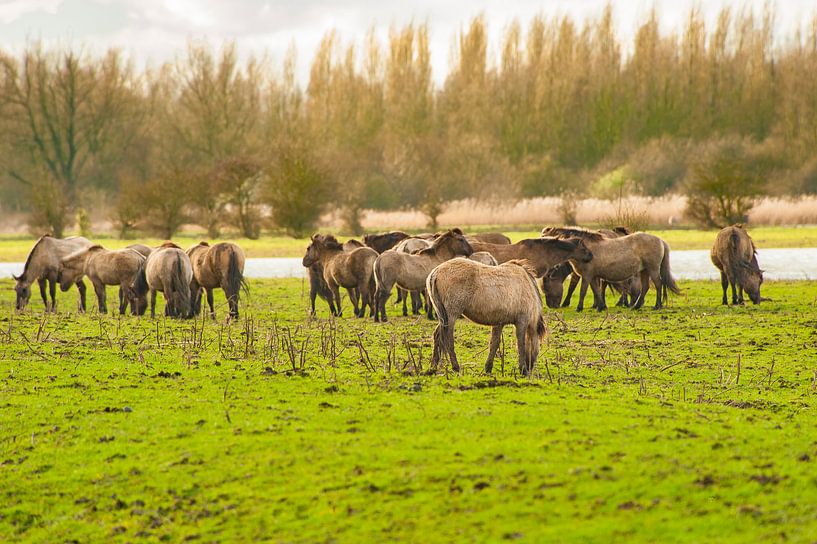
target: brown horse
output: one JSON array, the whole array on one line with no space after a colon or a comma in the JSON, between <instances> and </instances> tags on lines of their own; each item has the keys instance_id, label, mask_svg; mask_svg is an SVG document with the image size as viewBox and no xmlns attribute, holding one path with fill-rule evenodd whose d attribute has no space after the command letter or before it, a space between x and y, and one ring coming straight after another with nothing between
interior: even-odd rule
<instances>
[{"instance_id":1,"label":"brown horse","mask_svg":"<svg viewBox=\"0 0 817 544\"><path fill-rule=\"evenodd\" d=\"M551 267L571 259L575 259L585 262L590 262L593 258L593 254L579 238L562 240L552 238L524 239L514 244L492 244L475 241L472 245L475 251L488 251L500 264L512 260L525 260L535 269L537 278L544 276Z\"/></svg>"},{"instance_id":2,"label":"brown horse","mask_svg":"<svg viewBox=\"0 0 817 544\"><path fill-rule=\"evenodd\" d=\"M380 254L390 249L402 240L409 237L409 235L401 231L393 231L385 233L369 234L365 235L363 240L365 245L372 248Z\"/></svg>"},{"instance_id":3,"label":"brown horse","mask_svg":"<svg viewBox=\"0 0 817 544\"><path fill-rule=\"evenodd\" d=\"M190 287L191 291L193 315L198 315L201 310L202 290L205 290L211 318L215 319L213 292L214 288L221 288L224 292L228 302L229 312L229 319L237 319L239 315L239 303L240 293L242 289L246 292L248 288L243 276L245 257L243 252L238 245L228 242L221 242L212 246L203 241L190 248L186 252L190 259L193 271L193 279Z\"/></svg>"},{"instance_id":4,"label":"brown horse","mask_svg":"<svg viewBox=\"0 0 817 544\"><path fill-rule=\"evenodd\" d=\"M367 305L374 312L373 298L374 284L372 274L373 265L378 253L370 247L359 248L349 252L344 251L343 246L331 235L314 235L302 262L303 266L308 268L316 264L320 266L327 285L333 295L335 307L334 315L342 316L340 293L340 286L347 289L354 308L354 316L364 318ZM358 310L358 298L362 304Z\"/></svg>"},{"instance_id":5,"label":"brown horse","mask_svg":"<svg viewBox=\"0 0 817 544\"><path fill-rule=\"evenodd\" d=\"M594 231L578 227L545 227L542 231L542 237L552 237L564 239L571 237L585 238L590 233L597 233L607 238L615 238L633 233L628 227L619 226L612 229L602 229ZM604 296L608 285L620 293L619 299L616 306L629 306L637 301L641 291L640 276L635 276L624 281L613 284L602 282L601 291ZM565 272L563 268L548 277L543 278L542 288L545 293L546 302L550 308L557 308L560 306L552 306L556 296L562 297L564 286L556 281L556 278ZM574 272L571 267L569 288L560 307L569 307L572 296L582 277ZM598 301L594 300L593 308L597 307Z\"/></svg>"},{"instance_id":6,"label":"brown horse","mask_svg":"<svg viewBox=\"0 0 817 544\"><path fill-rule=\"evenodd\" d=\"M497 232L486 232L482 233L478 233L470 234L466 236L469 240L469 242L473 241L496 244L500 245L505 244L511 244L511 240L504 234Z\"/></svg>"},{"instance_id":7,"label":"brown horse","mask_svg":"<svg viewBox=\"0 0 817 544\"><path fill-rule=\"evenodd\" d=\"M434 332L434 343L431 368L436 368L442 355L446 350L454 371L459 371L454 345L454 325L461 315L478 324L492 326L488 358L484 366L486 374L492 371L493 361L502 337L502 330L505 325L514 325L516 330L519 370L524 375L529 375L532 371L539 352L541 341L546 331L542 310L542 303L535 279L535 271L522 261L512 260L497 266L489 266L466 259L458 258L442 263L433 270L427 280L427 290L438 316L438 324Z\"/></svg>"},{"instance_id":8,"label":"brown horse","mask_svg":"<svg viewBox=\"0 0 817 544\"><path fill-rule=\"evenodd\" d=\"M136 297L131 286L140 267L146 258L140 253L132 249L108 250L97 244L67 256L60 261L62 266L59 279L61 291L66 291L84 275L88 277L94 287L97 298L99 313L107 313L106 290L106 285L119 285L119 313L124 314L129 303L133 310L144 306L145 297Z\"/></svg>"},{"instance_id":9,"label":"brown horse","mask_svg":"<svg viewBox=\"0 0 817 544\"><path fill-rule=\"evenodd\" d=\"M323 276L323 267L319 264L314 264L307 268L307 273L310 284L310 293L311 315L315 317L316 313L315 303L317 296L328 302L331 315L336 315L336 310L334 302L334 296L332 292L329 288ZM343 244L344 251L349 252L365 246L357 240L351 239ZM349 290L350 297L356 290ZM317 234L314 236L323 236Z\"/></svg>"},{"instance_id":10,"label":"brown horse","mask_svg":"<svg viewBox=\"0 0 817 544\"><path fill-rule=\"evenodd\" d=\"M733 305L744 304L743 292L744 289L754 304L758 304L763 300L760 294L760 288L763 281L763 272L758 266L756 246L742 224L737 224L723 229L718 233L711 252L711 260L720 272L723 292L722 305L728 305L727 290L731 285Z\"/></svg>"},{"instance_id":11,"label":"brown horse","mask_svg":"<svg viewBox=\"0 0 817 544\"><path fill-rule=\"evenodd\" d=\"M47 312L55 310L55 303L56 287L61 267L61 259L72 253L93 245L90 241L83 237L71 237L63 239L58 239L48 235L43 235L35 244L27 257L22 274L18 276L12 276L15 281L16 302L15 306L18 311L23 310L30 300L31 292L31 286L34 281L38 282L41 296ZM84 313L86 306L86 287L80 276L76 283L80 296L79 310ZM46 283L48 286L51 302L49 303L46 293Z\"/></svg>"},{"instance_id":12,"label":"brown horse","mask_svg":"<svg viewBox=\"0 0 817 544\"><path fill-rule=\"evenodd\" d=\"M432 246L413 254L409 254L391 251L382 253L374 262L374 275L376 283L375 310L375 321L387 321L385 309L385 304L395 284L408 291L424 291L427 276L435 267L445 261L458 256L470 256L474 251L463 235L448 231L433 242ZM431 318L430 308L427 316Z\"/></svg>"},{"instance_id":13,"label":"brown horse","mask_svg":"<svg viewBox=\"0 0 817 544\"><path fill-rule=\"evenodd\" d=\"M643 305L652 279L656 289L656 300L655 309L660 309L667 297L667 290L677 294L680 292L670 272L669 255L669 246L658 237L640 232L616 238L607 238L599 233L588 233L583 240L594 254L591 262L584 262L574 259L569 259L573 268L583 279L577 311L582 311L587 289L590 286L598 303L595 308L602 312L607 308L601 288L601 279L612 283L623 282L635 275L640 275L641 285L641 292L633 308L640 309Z\"/></svg>"},{"instance_id":14,"label":"brown horse","mask_svg":"<svg viewBox=\"0 0 817 544\"><path fill-rule=\"evenodd\" d=\"M132 288L136 296L145 296L149 291L151 317L155 318L156 291L162 291L166 302L165 316L187 318L192 317L192 309L190 287L193 277L192 265L189 256L178 246L170 242L166 242L158 248L152 251L140 267L135 278Z\"/></svg>"}]
</instances>

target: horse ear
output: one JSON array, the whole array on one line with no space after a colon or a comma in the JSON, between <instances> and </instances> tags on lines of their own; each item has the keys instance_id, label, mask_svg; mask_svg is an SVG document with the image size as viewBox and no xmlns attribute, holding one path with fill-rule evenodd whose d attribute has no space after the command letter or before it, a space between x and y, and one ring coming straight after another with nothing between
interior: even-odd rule
<instances>
[{"instance_id":1,"label":"horse ear","mask_svg":"<svg viewBox=\"0 0 817 544\"><path fill-rule=\"evenodd\" d=\"M461 228L457 227L454 228L450 230L455 234L462 235L464 235L464 233Z\"/></svg>"},{"instance_id":2,"label":"horse ear","mask_svg":"<svg viewBox=\"0 0 817 544\"><path fill-rule=\"evenodd\" d=\"M12 278L16 281L19 281L20 280L20 276L19 276L12 274Z\"/></svg>"}]
</instances>

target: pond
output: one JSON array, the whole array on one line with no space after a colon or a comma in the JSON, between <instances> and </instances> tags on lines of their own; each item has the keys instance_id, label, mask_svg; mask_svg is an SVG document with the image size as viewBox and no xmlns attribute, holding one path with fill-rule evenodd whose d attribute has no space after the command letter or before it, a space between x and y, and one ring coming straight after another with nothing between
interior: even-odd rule
<instances>
[{"instance_id":1,"label":"pond","mask_svg":"<svg viewBox=\"0 0 817 544\"><path fill-rule=\"evenodd\" d=\"M817 280L817 248L790 248L786 249L758 249L758 259L766 280ZM681 250L671 252L671 267L674 276L679 279L697 280L704 279L716 280L720 278L717 270L711 263L708 250ZM296 258L248 258L245 267L245 275L250 278L270 278L305 277L306 271L301 264L301 257ZM19 274L23 268L23 263L0 263L0 277L8 278L13 274Z\"/></svg>"}]
</instances>

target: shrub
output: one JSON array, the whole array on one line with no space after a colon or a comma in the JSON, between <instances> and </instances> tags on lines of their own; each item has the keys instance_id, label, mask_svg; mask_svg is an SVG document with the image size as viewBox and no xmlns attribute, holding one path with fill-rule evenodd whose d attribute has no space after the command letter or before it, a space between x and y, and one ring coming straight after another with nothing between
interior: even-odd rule
<instances>
[{"instance_id":1,"label":"shrub","mask_svg":"<svg viewBox=\"0 0 817 544\"><path fill-rule=\"evenodd\" d=\"M687 197L686 216L700 225L709 228L719 227L746 221L747 215L755 203L756 197L763 191L764 179L761 165L752 154L751 143L736 137L729 137L713 141L703 146L699 156L690 166L685 185L685 193Z\"/></svg>"}]
</instances>

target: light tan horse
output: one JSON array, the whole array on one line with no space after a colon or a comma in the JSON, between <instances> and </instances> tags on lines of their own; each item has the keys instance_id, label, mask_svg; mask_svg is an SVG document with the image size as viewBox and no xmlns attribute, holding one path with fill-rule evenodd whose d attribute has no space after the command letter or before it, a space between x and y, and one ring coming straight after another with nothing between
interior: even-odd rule
<instances>
[{"instance_id":1,"label":"light tan horse","mask_svg":"<svg viewBox=\"0 0 817 544\"><path fill-rule=\"evenodd\" d=\"M15 282L16 301L15 305L17 310L23 310L30 300L32 283L38 282L41 296L47 312L55 310L55 302L56 288L61 267L60 261L63 257L92 245L90 241L83 237L71 237L63 239L58 239L48 235L43 235L35 244L27 257L22 274L18 276L12 276ZM86 286L80 277L76 283L80 296L79 310L84 313L86 306ZM49 303L46 292L46 284L48 286L51 302Z\"/></svg>"},{"instance_id":2,"label":"light tan horse","mask_svg":"<svg viewBox=\"0 0 817 544\"><path fill-rule=\"evenodd\" d=\"M641 283L641 293L632 308L640 309L643 305L652 280L656 290L656 300L655 309L660 309L667 297L667 290L677 294L680 292L670 271L669 254L669 246L659 237L641 232L638 232L617 238L607 238L599 233L588 233L583 241L593 253L593 261L585 262L574 259L569 259L574 271L582 277L582 283L578 311L582 311L588 285L593 289L595 299L599 302L596 306L596 310L603 311L607 308L601 288L601 280L613 283L623 282L635 275L640 275Z\"/></svg>"},{"instance_id":3,"label":"light tan horse","mask_svg":"<svg viewBox=\"0 0 817 544\"><path fill-rule=\"evenodd\" d=\"M178 246L170 242L166 242L158 248L152 251L140 267L132 286L134 293L138 296L145 296L149 291L151 316L155 318L156 291L162 292L166 301L165 316L187 318L192 317L192 309L190 287L193 277L192 265L189 256Z\"/></svg>"},{"instance_id":4,"label":"light tan horse","mask_svg":"<svg viewBox=\"0 0 817 544\"><path fill-rule=\"evenodd\" d=\"M429 273L438 265L457 256L470 256L474 251L463 235L449 231L436 239L430 247L413 254L409 254L391 251L384 252L376 260L374 264L374 275L377 288L376 290L375 321L388 321L384 306L395 284L408 291L421 291L425 289L425 283ZM431 319L431 307L427 315Z\"/></svg>"},{"instance_id":5,"label":"light tan horse","mask_svg":"<svg viewBox=\"0 0 817 544\"><path fill-rule=\"evenodd\" d=\"M237 319L239 315L239 305L240 291L248 289L243 276L245 261L244 253L238 245L228 242L220 242L211 246L203 241L191 247L186 252L190 259L193 271L193 279L190 287L191 291L193 315L198 315L201 310L202 290L205 291L211 318L215 319L213 292L214 288L221 288L224 292L228 302L230 319Z\"/></svg>"},{"instance_id":6,"label":"light tan horse","mask_svg":"<svg viewBox=\"0 0 817 544\"><path fill-rule=\"evenodd\" d=\"M131 286L140 267L146 258L140 253L132 249L108 250L96 244L65 257L61 260L60 287L62 291L66 291L84 275L88 277L94 287L97 298L99 313L107 313L106 290L106 285L119 285L119 313L123 315L130 302L132 309L143 307L144 297L136 297Z\"/></svg>"},{"instance_id":7,"label":"light tan horse","mask_svg":"<svg viewBox=\"0 0 817 544\"><path fill-rule=\"evenodd\" d=\"M471 244L475 251L485 251L491 254L500 264L512 260L526 260L534 269L537 277L543 277L551 267L571 259L575 259L585 262L590 262L593 258L593 254L580 239L574 238L565 240L550 238L524 239L514 244L494 244L479 242L475 242Z\"/></svg>"},{"instance_id":8,"label":"light tan horse","mask_svg":"<svg viewBox=\"0 0 817 544\"><path fill-rule=\"evenodd\" d=\"M569 307L572 296L582 278L568 266L571 271L567 274L565 268L550 271L543 279L542 287L548 307L554 308L563 307ZM597 233L607 238L616 238L633 233L626 227L621 226L611 229L591 230L579 227L546 227L542 229L542 236L559 238L564 239L574 237L584 239L591 233ZM634 276L623 282L612 284L602 282L601 291L604 296L609 285L621 294L616 306L629 306L637 301L641 291L640 276ZM568 274L571 277L567 293L562 302L563 281ZM559 305L553 306L556 297L559 297ZM593 308L597 307L598 301L594 300ZM560 276L562 278L562 282L557 281Z\"/></svg>"},{"instance_id":9,"label":"light tan horse","mask_svg":"<svg viewBox=\"0 0 817 544\"><path fill-rule=\"evenodd\" d=\"M727 290L731 285L732 299L732 305L744 304L743 294L744 289L754 304L760 303L763 299L760 294L760 288L763 282L763 273L758 264L756 246L742 224L737 224L720 230L711 251L711 260L720 272L723 292L722 305L728 305Z\"/></svg>"},{"instance_id":10,"label":"light tan horse","mask_svg":"<svg viewBox=\"0 0 817 544\"><path fill-rule=\"evenodd\" d=\"M407 305L407 301L410 295L412 304L412 313L418 316L423 306L423 298L421 292L413 291L407 291L397 286L397 296L394 304L402 303L403 316L408 316ZM428 240L416 237L411 237L403 240L389 250L410 254L418 252L431 246L433 240ZM428 309L428 303L426 300L426 309Z\"/></svg>"},{"instance_id":11,"label":"light tan horse","mask_svg":"<svg viewBox=\"0 0 817 544\"><path fill-rule=\"evenodd\" d=\"M376 251L369 247L363 247L348 251L344 251L343 245L332 235L313 235L302 262L303 266L308 268L314 265L319 265L322 270L324 280L333 296L336 316L342 316L340 287L346 288L351 299L356 317L364 317L367 305L374 313L373 295L374 285L372 274L373 264L378 255ZM358 309L358 298L361 303Z\"/></svg>"},{"instance_id":12,"label":"light tan horse","mask_svg":"<svg viewBox=\"0 0 817 544\"><path fill-rule=\"evenodd\" d=\"M543 316L542 302L535 278L535 271L523 261L512 260L497 266L484 265L468 259L456 258L441 264L432 271L427 280L427 290L438 316L438 324L434 332L434 345L432 359L432 368L436 368L443 353L447 352L454 371L459 371L454 345L454 328L457 318L463 316L478 324L492 326L488 358L484 366L486 374L492 371L493 361L502 337L502 330L505 325L515 325L520 371L524 375L530 375L538 356L541 341L546 331Z\"/></svg>"}]
</instances>

